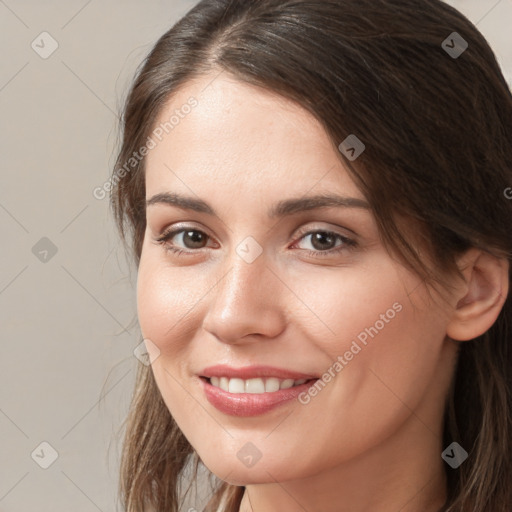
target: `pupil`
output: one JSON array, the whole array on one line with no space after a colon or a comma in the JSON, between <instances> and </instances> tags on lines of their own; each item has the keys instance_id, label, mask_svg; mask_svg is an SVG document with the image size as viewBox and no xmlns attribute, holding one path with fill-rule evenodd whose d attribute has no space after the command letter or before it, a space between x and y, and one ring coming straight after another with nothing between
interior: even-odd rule
<instances>
[{"instance_id":1,"label":"pupil","mask_svg":"<svg viewBox=\"0 0 512 512\"><path fill-rule=\"evenodd\" d=\"M194 248L201 247L201 243L204 242L203 235L203 234L197 231L187 231L189 232L185 232L185 237L186 239L187 237L190 242L191 243L186 245L191 245L190 249L191 248Z\"/></svg>"},{"instance_id":2,"label":"pupil","mask_svg":"<svg viewBox=\"0 0 512 512\"><path fill-rule=\"evenodd\" d=\"M327 247L324 245L322 245L322 241L325 245L325 241L327 241L327 245L331 246L335 241L335 237L331 234L330 234L323 232L318 232L313 235L312 241L312 245L317 249L328 249L332 247ZM319 244L317 243L320 242Z\"/></svg>"}]
</instances>

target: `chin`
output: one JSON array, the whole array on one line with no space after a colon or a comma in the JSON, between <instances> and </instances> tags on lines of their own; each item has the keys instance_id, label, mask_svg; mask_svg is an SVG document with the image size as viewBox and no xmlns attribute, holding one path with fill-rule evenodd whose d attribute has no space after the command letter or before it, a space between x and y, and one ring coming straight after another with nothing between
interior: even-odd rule
<instances>
[{"instance_id":1,"label":"chin","mask_svg":"<svg viewBox=\"0 0 512 512\"><path fill-rule=\"evenodd\" d=\"M265 461L263 457L251 465L246 466L243 461L243 454L241 454L239 459L236 452L232 457L221 453L211 453L204 457L200 456L202 463L216 476L229 484L242 486L252 484L259 484L280 482L290 480L304 478L311 474L311 468L303 464L299 466L295 460L288 455L283 454L279 455L274 453L272 457ZM251 464L248 460L247 464Z\"/></svg>"}]
</instances>

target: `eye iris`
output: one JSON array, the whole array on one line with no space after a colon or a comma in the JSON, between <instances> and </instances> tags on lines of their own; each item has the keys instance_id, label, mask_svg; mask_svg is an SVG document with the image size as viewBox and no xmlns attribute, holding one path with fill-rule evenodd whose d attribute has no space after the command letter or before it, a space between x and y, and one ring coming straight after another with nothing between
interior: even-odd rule
<instances>
[{"instance_id":1,"label":"eye iris","mask_svg":"<svg viewBox=\"0 0 512 512\"><path fill-rule=\"evenodd\" d=\"M202 243L204 243L206 238L203 233L193 230L185 231L183 235L184 239L184 243L190 248L199 248L203 247Z\"/></svg>"},{"instance_id":2,"label":"eye iris","mask_svg":"<svg viewBox=\"0 0 512 512\"><path fill-rule=\"evenodd\" d=\"M312 239L311 241L314 248L320 250L330 249L334 247L335 241L335 236L331 234L324 232L317 232L312 235ZM321 244L327 242L328 247Z\"/></svg>"}]
</instances>

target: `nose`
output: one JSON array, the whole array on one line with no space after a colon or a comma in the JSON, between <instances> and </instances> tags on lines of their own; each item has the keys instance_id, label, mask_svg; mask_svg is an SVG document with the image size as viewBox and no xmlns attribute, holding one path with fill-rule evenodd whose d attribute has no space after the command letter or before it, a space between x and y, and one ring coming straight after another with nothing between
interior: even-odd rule
<instances>
[{"instance_id":1,"label":"nose","mask_svg":"<svg viewBox=\"0 0 512 512\"><path fill-rule=\"evenodd\" d=\"M207 312L203 321L203 328L221 341L230 344L240 344L278 336L285 329L286 321L284 310L280 301L284 294L285 286L276 275L268 266L264 253L251 263L247 263L235 253L227 271L220 275L219 280L209 295L210 299Z\"/></svg>"}]
</instances>

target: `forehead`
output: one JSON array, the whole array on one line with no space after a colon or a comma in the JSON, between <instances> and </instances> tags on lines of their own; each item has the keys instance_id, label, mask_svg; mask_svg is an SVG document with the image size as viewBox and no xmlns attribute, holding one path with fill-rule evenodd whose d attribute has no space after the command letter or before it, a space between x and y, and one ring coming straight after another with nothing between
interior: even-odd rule
<instances>
[{"instance_id":1,"label":"forehead","mask_svg":"<svg viewBox=\"0 0 512 512\"><path fill-rule=\"evenodd\" d=\"M218 190L225 189L230 191L251 189L255 193L269 194L273 189L281 192L285 187L291 196L303 193L315 186L315 192L331 191L333 187L357 197L362 197L344 168L340 155L320 123L308 112L297 104L270 91L241 82L225 73L207 75L186 84L169 99L155 123L153 133L160 128L160 140L152 134L156 146L148 154L146 162L146 179L147 197L169 187L181 189L214 186Z\"/></svg>"}]
</instances>

